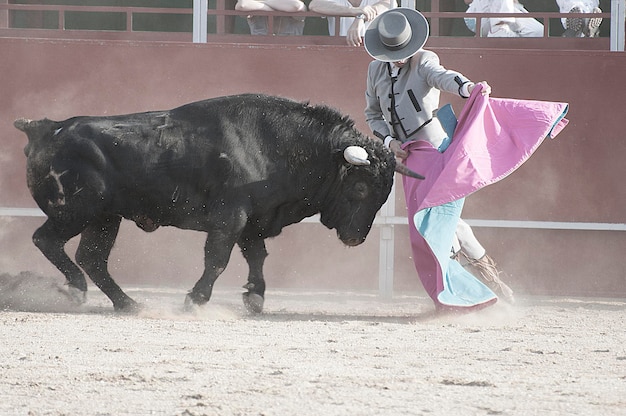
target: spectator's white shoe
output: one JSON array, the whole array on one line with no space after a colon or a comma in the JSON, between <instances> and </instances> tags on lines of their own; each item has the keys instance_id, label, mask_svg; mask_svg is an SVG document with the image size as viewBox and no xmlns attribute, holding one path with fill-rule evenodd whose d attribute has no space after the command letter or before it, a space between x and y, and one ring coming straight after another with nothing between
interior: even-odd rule
<instances>
[{"instance_id":1,"label":"spectator's white shoe","mask_svg":"<svg viewBox=\"0 0 626 416\"><path fill-rule=\"evenodd\" d=\"M566 19L565 32L563 33L563 37L579 37L583 36L583 31L585 20L581 17L569 17ZM570 14L574 13L582 13L582 10L578 7L573 7L569 12Z\"/></svg>"},{"instance_id":2,"label":"spectator's white shoe","mask_svg":"<svg viewBox=\"0 0 626 416\"><path fill-rule=\"evenodd\" d=\"M585 28L584 32L587 37L599 37L600 27L603 18L599 17L597 18L590 18ZM595 7L592 13L602 13L602 9Z\"/></svg>"}]
</instances>

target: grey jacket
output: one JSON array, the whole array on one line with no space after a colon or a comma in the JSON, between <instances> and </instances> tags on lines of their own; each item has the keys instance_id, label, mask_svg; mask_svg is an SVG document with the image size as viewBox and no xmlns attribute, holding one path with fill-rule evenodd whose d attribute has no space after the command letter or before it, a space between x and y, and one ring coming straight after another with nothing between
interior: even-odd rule
<instances>
[{"instance_id":1,"label":"grey jacket","mask_svg":"<svg viewBox=\"0 0 626 416\"><path fill-rule=\"evenodd\" d=\"M379 61L372 61L368 69L365 116L370 129L378 135L384 137L389 135L403 142L411 140L427 140L437 148L447 135L439 123L433 118L435 110L439 107L440 91L445 91L463 97L461 93L462 85L471 81L456 71L448 70L441 65L438 55L431 51L421 50L409 60L400 71L396 81L392 83L391 64Z\"/></svg>"}]
</instances>

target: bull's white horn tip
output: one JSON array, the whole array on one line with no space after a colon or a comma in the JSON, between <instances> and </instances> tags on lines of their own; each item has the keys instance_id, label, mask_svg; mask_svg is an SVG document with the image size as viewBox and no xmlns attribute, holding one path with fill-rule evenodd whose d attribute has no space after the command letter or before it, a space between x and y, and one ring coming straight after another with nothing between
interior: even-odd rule
<instances>
[{"instance_id":1,"label":"bull's white horn tip","mask_svg":"<svg viewBox=\"0 0 626 416\"><path fill-rule=\"evenodd\" d=\"M370 161L368 159L368 154L366 150L362 147L358 146L348 146L344 151L344 158L350 163L356 165L370 165Z\"/></svg>"}]
</instances>

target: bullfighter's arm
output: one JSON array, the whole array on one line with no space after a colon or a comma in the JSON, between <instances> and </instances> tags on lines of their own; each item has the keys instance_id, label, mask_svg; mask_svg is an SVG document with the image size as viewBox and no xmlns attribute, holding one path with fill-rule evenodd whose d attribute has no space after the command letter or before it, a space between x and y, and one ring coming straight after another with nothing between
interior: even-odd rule
<instances>
[{"instance_id":1,"label":"bullfighter's arm","mask_svg":"<svg viewBox=\"0 0 626 416\"><path fill-rule=\"evenodd\" d=\"M447 69L440 64L438 55L431 51L423 50L412 58L429 85L440 90L448 92L467 99L476 85L481 85L483 88L481 92L482 96L491 94L491 88L487 82L483 81L476 83L473 82L459 72Z\"/></svg>"},{"instance_id":2,"label":"bullfighter's arm","mask_svg":"<svg viewBox=\"0 0 626 416\"><path fill-rule=\"evenodd\" d=\"M391 133L388 124L384 117L377 95L373 87L372 76L373 64L368 67L367 86L365 94L366 100L366 107L364 111L366 120L372 132L380 138L381 134L383 138L392 134Z\"/></svg>"},{"instance_id":3,"label":"bullfighter's arm","mask_svg":"<svg viewBox=\"0 0 626 416\"><path fill-rule=\"evenodd\" d=\"M445 91L464 98L469 97L469 87L472 83L469 79L459 72L447 69L441 65L438 55L431 51L423 50L412 58L415 64L417 64L418 70L426 80L429 85L442 91Z\"/></svg>"}]
</instances>

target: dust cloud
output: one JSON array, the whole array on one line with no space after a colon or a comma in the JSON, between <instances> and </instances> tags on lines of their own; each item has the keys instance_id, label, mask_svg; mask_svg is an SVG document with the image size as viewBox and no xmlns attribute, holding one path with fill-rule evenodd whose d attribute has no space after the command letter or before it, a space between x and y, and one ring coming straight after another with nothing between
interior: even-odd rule
<instances>
[{"instance_id":1,"label":"dust cloud","mask_svg":"<svg viewBox=\"0 0 626 416\"><path fill-rule=\"evenodd\" d=\"M0 274L0 310L9 310L33 312L71 312L78 311L78 306L72 302L71 296L65 287L59 283L57 279L39 275L28 272L22 272L17 275L13 275L6 273Z\"/></svg>"},{"instance_id":2,"label":"dust cloud","mask_svg":"<svg viewBox=\"0 0 626 416\"><path fill-rule=\"evenodd\" d=\"M7 273L0 274L0 311L52 313L107 314L113 313L113 306L105 295L96 288L91 285L87 293L87 302L83 304L78 304L68 290L67 286L58 278L26 271L15 275ZM235 298L213 302L201 307L193 306L185 309L184 303L185 291L167 288L132 288L127 291L129 295L139 301L142 309L136 314L138 318L149 319L194 321L199 320L228 320L239 319L247 314L244 310L243 305L239 306L231 303Z\"/></svg>"}]
</instances>

